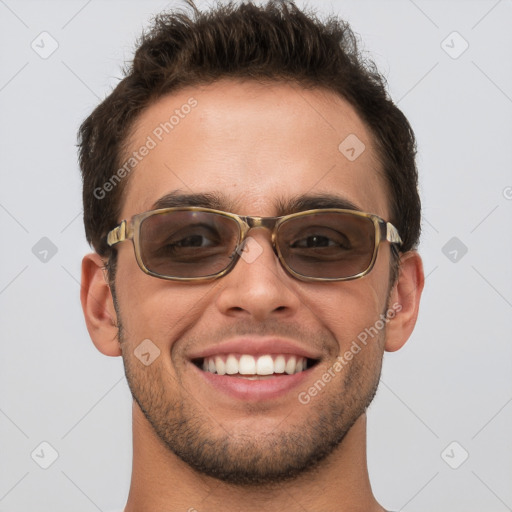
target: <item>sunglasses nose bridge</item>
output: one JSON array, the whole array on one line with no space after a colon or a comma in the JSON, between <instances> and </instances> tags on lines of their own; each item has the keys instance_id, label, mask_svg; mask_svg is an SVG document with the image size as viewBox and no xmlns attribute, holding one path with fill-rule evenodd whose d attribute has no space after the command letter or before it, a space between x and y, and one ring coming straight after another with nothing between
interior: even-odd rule
<instances>
[{"instance_id":1,"label":"sunglasses nose bridge","mask_svg":"<svg viewBox=\"0 0 512 512\"><path fill-rule=\"evenodd\" d=\"M275 227L280 217L270 217L240 216L239 218L242 224L242 231L241 233L242 241L246 239L249 235L249 232L254 229L264 229L270 232L271 237L271 243L273 252L278 256L277 249L275 245Z\"/></svg>"},{"instance_id":2,"label":"sunglasses nose bridge","mask_svg":"<svg viewBox=\"0 0 512 512\"><path fill-rule=\"evenodd\" d=\"M259 217L248 216L244 217L239 217L243 224L243 230L244 238L250 230L255 229L262 228L267 230L273 233L275 229L276 224L279 219L278 217Z\"/></svg>"}]
</instances>

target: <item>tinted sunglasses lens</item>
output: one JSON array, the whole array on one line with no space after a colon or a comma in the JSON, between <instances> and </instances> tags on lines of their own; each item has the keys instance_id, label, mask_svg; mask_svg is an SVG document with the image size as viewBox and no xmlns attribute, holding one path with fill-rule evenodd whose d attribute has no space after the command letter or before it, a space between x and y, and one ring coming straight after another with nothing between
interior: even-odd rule
<instances>
[{"instance_id":1,"label":"tinted sunglasses lens","mask_svg":"<svg viewBox=\"0 0 512 512\"><path fill-rule=\"evenodd\" d=\"M161 214L155 214L145 219L140 225L140 248L142 261L148 270L162 276L184 278L204 277L217 274L229 266L239 238L240 228L234 219L210 212L186 211L174 211Z\"/></svg>"},{"instance_id":2,"label":"tinted sunglasses lens","mask_svg":"<svg viewBox=\"0 0 512 512\"><path fill-rule=\"evenodd\" d=\"M292 270L303 276L332 279L353 277L368 269L372 261L375 245L375 227L373 222L370 218L346 213L318 213L296 217L286 221L280 225L278 238L280 251L284 259Z\"/></svg>"}]
</instances>

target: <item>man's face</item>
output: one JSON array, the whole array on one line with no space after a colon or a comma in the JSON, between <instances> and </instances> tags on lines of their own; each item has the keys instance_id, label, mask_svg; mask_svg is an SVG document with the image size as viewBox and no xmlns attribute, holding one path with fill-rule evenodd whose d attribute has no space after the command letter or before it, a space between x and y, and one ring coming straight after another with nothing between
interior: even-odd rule
<instances>
[{"instance_id":1,"label":"man's face","mask_svg":"<svg viewBox=\"0 0 512 512\"><path fill-rule=\"evenodd\" d=\"M263 484L288 478L312 467L335 449L372 400L379 379L385 334L384 328L343 365L306 405L298 396L313 386L348 351L361 332L375 325L388 308L390 269L389 243L381 246L374 269L364 278L343 282L302 282L285 272L272 250L269 231L256 228L249 233L264 251L253 261L241 259L228 275L213 281L180 283L151 277L139 270L131 243L120 244L115 282L121 345L129 384L134 398L161 441L188 464L203 473L237 484ZM129 143L128 155L145 144L149 135L157 144L130 175L120 218L125 219L154 208L155 203L166 194L214 194L222 199L221 209L242 215L275 216L283 214L278 206L300 197L327 194L354 204L358 209L389 219L389 197L369 132L351 106L331 93L282 84L267 85L224 81L214 85L187 89L160 99L141 114ZM285 357L308 355L316 364L302 372L250 380L238 376L218 376L197 367L197 357L207 353L225 360L230 352L238 359L243 355ZM338 150L340 143L352 133L367 147L353 162ZM133 352L147 338L160 350L159 358L146 367ZM167 133L155 130L193 97L198 103Z\"/></svg>"}]
</instances>

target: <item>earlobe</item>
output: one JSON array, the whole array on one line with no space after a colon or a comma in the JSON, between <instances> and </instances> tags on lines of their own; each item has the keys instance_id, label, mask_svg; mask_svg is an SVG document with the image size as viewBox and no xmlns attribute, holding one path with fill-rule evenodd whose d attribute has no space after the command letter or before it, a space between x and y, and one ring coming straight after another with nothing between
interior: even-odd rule
<instances>
[{"instance_id":1,"label":"earlobe","mask_svg":"<svg viewBox=\"0 0 512 512\"><path fill-rule=\"evenodd\" d=\"M81 292L81 302L88 331L94 344L99 351L108 356L118 356L122 354L118 338L117 318L110 288L106 279L105 264L101 257L96 252L85 256L82 261Z\"/></svg>"},{"instance_id":2,"label":"earlobe","mask_svg":"<svg viewBox=\"0 0 512 512\"><path fill-rule=\"evenodd\" d=\"M396 314L390 320L387 326L387 330L385 350L391 352L398 350L403 346L410 336L413 330L417 320L421 295L424 285L424 275L422 261L420 255L415 251L409 251L401 256L400 263L399 276L390 295L389 306L396 310Z\"/></svg>"}]
</instances>

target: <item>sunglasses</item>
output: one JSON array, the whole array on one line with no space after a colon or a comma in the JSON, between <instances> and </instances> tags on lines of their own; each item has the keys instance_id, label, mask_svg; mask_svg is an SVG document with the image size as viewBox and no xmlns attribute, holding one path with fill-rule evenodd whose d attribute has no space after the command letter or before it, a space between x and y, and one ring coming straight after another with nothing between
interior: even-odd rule
<instances>
[{"instance_id":1,"label":"sunglasses","mask_svg":"<svg viewBox=\"0 0 512 512\"><path fill-rule=\"evenodd\" d=\"M397 250L402 242L397 230L392 224L375 215L358 211L339 209L322 209L310 210L279 217L263 217L243 216L212 209L197 207L174 207L149 211L136 215L129 221L124 221L107 234L107 244L112 247L126 240L132 240L138 265L146 274L159 278L178 281L197 281L218 278L229 273L244 253L245 246L252 237L246 237L250 229L263 228L270 230L272 247L282 266L295 278L305 281L341 281L359 278L369 273L373 268L381 242L387 241Z\"/></svg>"}]
</instances>

